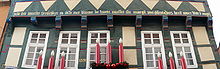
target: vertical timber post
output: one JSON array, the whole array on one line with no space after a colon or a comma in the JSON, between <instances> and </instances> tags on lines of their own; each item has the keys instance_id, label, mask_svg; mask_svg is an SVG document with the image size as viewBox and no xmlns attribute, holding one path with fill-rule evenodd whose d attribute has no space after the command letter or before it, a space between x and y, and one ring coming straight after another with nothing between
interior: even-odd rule
<instances>
[{"instance_id":1,"label":"vertical timber post","mask_svg":"<svg viewBox=\"0 0 220 69\"><path fill-rule=\"evenodd\" d=\"M164 42L165 54L169 54L169 52L173 52L173 49L171 41L170 32L168 24L168 16L162 16L162 33ZM169 56L166 56L166 61L168 61L169 61ZM169 67L170 65L170 63L168 62L167 63L167 67L168 66L167 68L171 68Z\"/></svg>"},{"instance_id":2,"label":"vertical timber post","mask_svg":"<svg viewBox=\"0 0 220 69\"><path fill-rule=\"evenodd\" d=\"M135 36L136 34L136 47L138 54L137 52L137 57L140 59L137 59L137 64L138 66L142 66L143 68L143 59L142 50L141 37L142 23L142 15L136 15L135 28L136 26L135 32L136 32Z\"/></svg>"},{"instance_id":3,"label":"vertical timber post","mask_svg":"<svg viewBox=\"0 0 220 69\"><path fill-rule=\"evenodd\" d=\"M87 39L88 35L87 24L87 16L83 16L85 15L81 16L81 29L80 33L81 31L80 38L80 45L79 50L80 48L79 53L80 55L79 56L78 69L85 69L86 67L87 52Z\"/></svg>"},{"instance_id":4,"label":"vertical timber post","mask_svg":"<svg viewBox=\"0 0 220 69\"><path fill-rule=\"evenodd\" d=\"M61 30L62 25L61 27L62 24L62 21L61 16L57 16L55 19L55 26L56 30Z\"/></svg>"},{"instance_id":5,"label":"vertical timber post","mask_svg":"<svg viewBox=\"0 0 220 69\"><path fill-rule=\"evenodd\" d=\"M84 31L88 29L87 26L87 16L83 15L81 17L81 30L85 30Z\"/></svg>"}]
</instances>

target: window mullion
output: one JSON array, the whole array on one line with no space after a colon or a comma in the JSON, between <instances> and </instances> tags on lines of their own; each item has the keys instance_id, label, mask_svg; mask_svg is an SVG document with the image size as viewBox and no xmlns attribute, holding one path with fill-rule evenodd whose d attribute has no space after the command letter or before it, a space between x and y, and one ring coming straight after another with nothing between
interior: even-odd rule
<instances>
[{"instance_id":1,"label":"window mullion","mask_svg":"<svg viewBox=\"0 0 220 69\"><path fill-rule=\"evenodd\" d=\"M182 45L183 43L182 38L182 34L181 36L182 33L178 33L180 38L179 38Z\"/></svg>"},{"instance_id":2,"label":"window mullion","mask_svg":"<svg viewBox=\"0 0 220 69\"><path fill-rule=\"evenodd\" d=\"M155 55L155 48L153 46L152 48L153 60L154 67L156 67L156 63L155 65L156 62Z\"/></svg>"},{"instance_id":3,"label":"window mullion","mask_svg":"<svg viewBox=\"0 0 220 69\"><path fill-rule=\"evenodd\" d=\"M66 60L65 65L66 63L65 67L68 67L68 63L69 53L69 47L67 47L66 51L67 49L66 56Z\"/></svg>"},{"instance_id":4,"label":"window mullion","mask_svg":"<svg viewBox=\"0 0 220 69\"><path fill-rule=\"evenodd\" d=\"M150 33L151 39L150 37L151 41L151 44L153 44L153 33Z\"/></svg>"},{"instance_id":5,"label":"window mullion","mask_svg":"<svg viewBox=\"0 0 220 69\"><path fill-rule=\"evenodd\" d=\"M37 52L37 47L35 47L34 55L32 59L32 65L34 65L34 61L37 53L36 50ZM30 47L29 46L29 48L30 48ZM27 54L28 54L28 53L27 52Z\"/></svg>"},{"instance_id":6,"label":"window mullion","mask_svg":"<svg viewBox=\"0 0 220 69\"><path fill-rule=\"evenodd\" d=\"M70 41L71 33L68 33L68 47L70 43Z\"/></svg>"},{"instance_id":7,"label":"window mullion","mask_svg":"<svg viewBox=\"0 0 220 69\"><path fill-rule=\"evenodd\" d=\"M38 33L37 42L36 42L38 45L40 37L40 33Z\"/></svg>"},{"instance_id":8,"label":"window mullion","mask_svg":"<svg viewBox=\"0 0 220 69\"><path fill-rule=\"evenodd\" d=\"M98 35L97 40L98 38L100 42L100 33L97 33Z\"/></svg>"}]
</instances>

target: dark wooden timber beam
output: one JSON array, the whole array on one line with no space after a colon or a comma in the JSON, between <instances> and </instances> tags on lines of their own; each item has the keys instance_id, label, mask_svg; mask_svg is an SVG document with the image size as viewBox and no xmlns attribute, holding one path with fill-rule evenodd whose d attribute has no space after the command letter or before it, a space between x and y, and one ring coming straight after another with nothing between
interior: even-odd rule
<instances>
[{"instance_id":1,"label":"dark wooden timber beam","mask_svg":"<svg viewBox=\"0 0 220 69\"><path fill-rule=\"evenodd\" d=\"M162 19L162 30L169 30L168 25L168 16L163 16Z\"/></svg>"},{"instance_id":2,"label":"dark wooden timber beam","mask_svg":"<svg viewBox=\"0 0 220 69\"><path fill-rule=\"evenodd\" d=\"M212 17L208 17L207 24L208 29L212 29L211 30L213 29L212 23L213 25L213 21Z\"/></svg>"},{"instance_id":3,"label":"dark wooden timber beam","mask_svg":"<svg viewBox=\"0 0 220 69\"><path fill-rule=\"evenodd\" d=\"M81 30L87 30L87 23L88 19L87 21L87 16L83 15L81 18Z\"/></svg>"},{"instance_id":4,"label":"dark wooden timber beam","mask_svg":"<svg viewBox=\"0 0 220 69\"><path fill-rule=\"evenodd\" d=\"M141 29L142 27L142 15L137 15L136 18L136 27L137 29Z\"/></svg>"},{"instance_id":5,"label":"dark wooden timber beam","mask_svg":"<svg viewBox=\"0 0 220 69\"><path fill-rule=\"evenodd\" d=\"M108 29L113 29L113 15L107 15L107 25Z\"/></svg>"},{"instance_id":6,"label":"dark wooden timber beam","mask_svg":"<svg viewBox=\"0 0 220 69\"><path fill-rule=\"evenodd\" d=\"M55 29L57 30L61 30L62 24L62 20L60 16L57 16L55 19Z\"/></svg>"},{"instance_id":7,"label":"dark wooden timber beam","mask_svg":"<svg viewBox=\"0 0 220 69\"><path fill-rule=\"evenodd\" d=\"M186 28L184 29L188 30L191 30L192 28L192 16L187 16L186 19L186 23L185 24Z\"/></svg>"}]
</instances>

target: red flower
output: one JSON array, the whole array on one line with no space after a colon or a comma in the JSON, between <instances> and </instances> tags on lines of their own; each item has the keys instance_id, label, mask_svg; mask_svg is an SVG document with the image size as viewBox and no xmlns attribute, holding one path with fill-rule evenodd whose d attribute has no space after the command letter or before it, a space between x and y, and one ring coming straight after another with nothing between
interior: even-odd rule
<instances>
[{"instance_id":1,"label":"red flower","mask_svg":"<svg viewBox=\"0 0 220 69\"><path fill-rule=\"evenodd\" d=\"M111 66L112 65L108 64L107 63L106 68L111 68Z\"/></svg>"},{"instance_id":2,"label":"red flower","mask_svg":"<svg viewBox=\"0 0 220 69\"><path fill-rule=\"evenodd\" d=\"M116 65L114 64L111 65L112 68L116 68Z\"/></svg>"},{"instance_id":3,"label":"red flower","mask_svg":"<svg viewBox=\"0 0 220 69\"><path fill-rule=\"evenodd\" d=\"M116 63L117 68L119 65L120 67L120 63Z\"/></svg>"}]
</instances>

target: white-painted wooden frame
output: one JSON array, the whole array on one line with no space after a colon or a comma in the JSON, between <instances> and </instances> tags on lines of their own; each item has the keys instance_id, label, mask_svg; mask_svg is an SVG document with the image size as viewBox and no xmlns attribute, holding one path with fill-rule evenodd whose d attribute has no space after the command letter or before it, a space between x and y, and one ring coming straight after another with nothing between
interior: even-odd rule
<instances>
[{"instance_id":1,"label":"white-painted wooden frame","mask_svg":"<svg viewBox=\"0 0 220 69\"><path fill-rule=\"evenodd\" d=\"M167 68L165 54L164 45L162 33L161 31L141 31L141 35L142 49L142 53L143 59L144 69L155 69L159 67L156 67L156 65L157 63L154 63L155 67L154 65L154 67L147 67L146 58L146 48L152 48L152 49L154 52L154 48L159 47L161 48L161 53L162 57L161 55L163 61L163 65L164 69L166 69ZM153 43L152 40L153 42L152 38L153 40L152 36L153 38L152 34L159 34L160 43L158 44L153 44ZM144 41L145 37L144 39L144 34L151 34L151 38L150 38L152 43L150 44L145 44L145 39ZM158 53L153 52L153 61L155 62L156 61L155 59L158 58L154 56Z\"/></svg>"},{"instance_id":2,"label":"white-painted wooden frame","mask_svg":"<svg viewBox=\"0 0 220 69\"><path fill-rule=\"evenodd\" d=\"M184 51L184 47L190 47L191 52L193 60L194 65L188 65L188 63L186 60L187 68L198 68L198 66L195 54L193 44L192 46L192 41L191 36L189 32L190 31L170 31L170 32L172 43L174 54L176 65L177 68L181 68L181 65L180 67L178 61L179 63L178 59L177 54L176 50L177 52L176 48L178 47L182 47L182 49L183 51L182 51L185 58L186 58L185 51ZM173 33L174 34L183 34L181 33L187 34L188 38L187 36L189 43L182 43L182 40L181 41L181 43L175 44L174 39ZM180 38L181 40L182 38L182 37L181 35Z\"/></svg>"},{"instance_id":3,"label":"white-painted wooden frame","mask_svg":"<svg viewBox=\"0 0 220 69\"><path fill-rule=\"evenodd\" d=\"M86 69L89 69L90 67L90 55L91 47L95 47L97 45L95 44L91 44L91 33L106 33L107 34L106 38L107 36L107 40L105 44L100 43L100 47L106 47L109 39L110 39L110 31L104 30L100 31L88 31L88 35L87 46L87 58ZM98 34L98 38L100 38L100 34Z\"/></svg>"},{"instance_id":4,"label":"white-painted wooden frame","mask_svg":"<svg viewBox=\"0 0 220 69\"><path fill-rule=\"evenodd\" d=\"M34 65L34 58L32 62L32 65L27 65L25 64L27 56L27 53L30 51L28 51L30 46L33 47L43 47L42 59L43 57L42 63L43 63L44 63L44 60L46 52L48 40L49 35L49 31L30 31L27 43L24 56L22 64L22 67L27 68L36 68L36 65ZM45 42L42 44L38 43L39 39L40 35L38 35L37 42L37 43L32 43L30 42L32 37L33 32L34 33L42 34L46 34ZM33 52L36 53L36 50L38 48L35 48L35 52ZM35 55L37 54L34 54L33 59L34 57L35 59ZM41 69L42 67L43 69L43 64L42 64Z\"/></svg>"},{"instance_id":5,"label":"white-painted wooden frame","mask_svg":"<svg viewBox=\"0 0 220 69\"><path fill-rule=\"evenodd\" d=\"M67 48L67 52L65 52L66 59L64 60L66 61L65 64L65 68L68 69L78 69L79 52L80 44L80 31L61 31L59 37L57 50L56 57L55 65L55 69L59 69L59 62L60 58L59 60L61 52L60 49L61 51L61 46L63 48ZM75 48L76 49L75 56L75 65L74 66L76 67L67 67L68 63L67 60L68 62L68 56L67 56L69 53L69 49L71 48ZM77 40L76 44L70 44L70 39L73 39L69 37L72 35L70 34L77 34L77 38L74 39L78 39ZM68 38L66 39L68 39L68 43L66 44L62 44L62 35L65 34L69 34Z\"/></svg>"}]
</instances>

